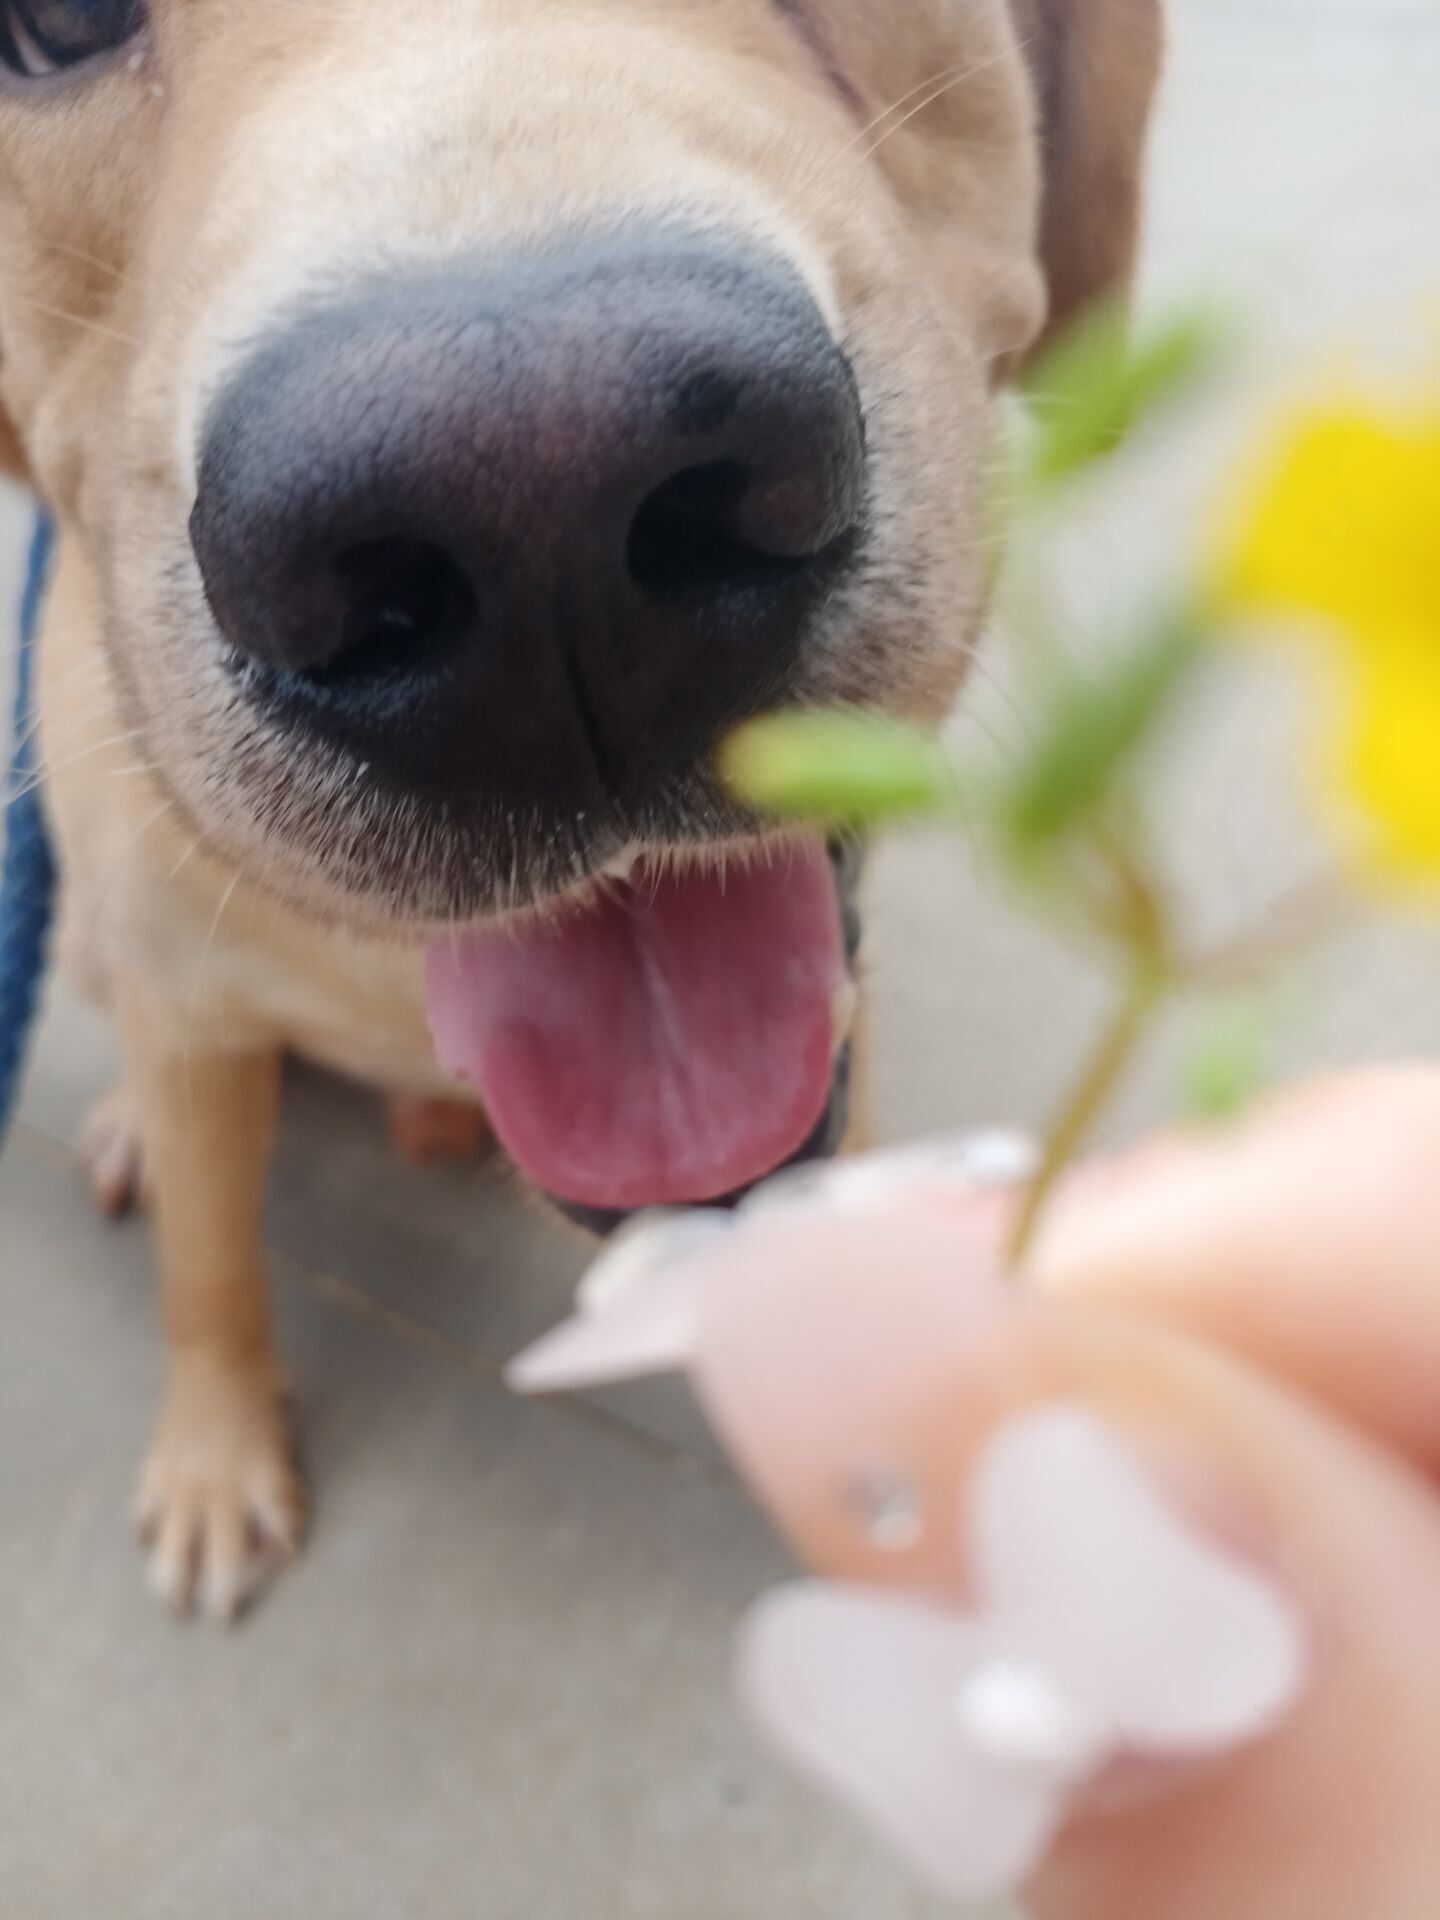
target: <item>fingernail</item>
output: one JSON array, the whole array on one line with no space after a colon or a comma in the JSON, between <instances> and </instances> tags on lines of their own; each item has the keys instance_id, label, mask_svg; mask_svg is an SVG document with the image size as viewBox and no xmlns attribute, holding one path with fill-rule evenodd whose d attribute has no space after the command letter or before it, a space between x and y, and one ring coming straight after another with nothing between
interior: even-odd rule
<instances>
[{"instance_id":1,"label":"fingernail","mask_svg":"<svg viewBox=\"0 0 1440 1920\"><path fill-rule=\"evenodd\" d=\"M1080 1797L1116 1760L1213 1758L1265 1736L1293 1709L1304 1691L1310 1644L1302 1610L1275 1580L1176 1515L1121 1438L1079 1405L1060 1404L1023 1415L1000 1430L978 1458L962 1503L954 1552L965 1561L975 1602L966 1612L876 1589L811 1584L771 1597L750 1616L740 1644L739 1687L760 1728L792 1764L864 1817L946 1895L969 1900L1018 1895L1039 1868Z\"/></svg>"},{"instance_id":2,"label":"fingernail","mask_svg":"<svg viewBox=\"0 0 1440 1920\"><path fill-rule=\"evenodd\" d=\"M1061 1403L1017 1418L995 1435L976 1473L969 1509L969 1556L984 1603L1005 1617L1023 1619L1067 1691L1107 1714L1123 1747L1169 1755L1210 1753L1257 1738L1283 1719L1304 1689L1309 1636L1303 1610L1272 1573L1209 1536L1189 1514L1180 1512L1123 1437L1079 1404ZM1216 1504L1233 1504L1219 1485Z\"/></svg>"},{"instance_id":3,"label":"fingernail","mask_svg":"<svg viewBox=\"0 0 1440 1920\"><path fill-rule=\"evenodd\" d=\"M925 1140L911 1145L788 1170L761 1185L741 1205L744 1216L801 1209L838 1210L872 1206L909 1193L926 1190L950 1194L972 1194L1012 1187L1029 1178L1038 1162L1038 1148L1029 1136L1013 1131L996 1130L968 1135Z\"/></svg>"},{"instance_id":4,"label":"fingernail","mask_svg":"<svg viewBox=\"0 0 1440 1920\"><path fill-rule=\"evenodd\" d=\"M611 1311L703 1249L731 1236L735 1230L735 1215L715 1208L655 1209L622 1226L584 1275L576 1293L577 1310L588 1316Z\"/></svg>"},{"instance_id":5,"label":"fingernail","mask_svg":"<svg viewBox=\"0 0 1440 1920\"><path fill-rule=\"evenodd\" d=\"M1013 1184L1027 1176L1036 1161L1034 1144L1022 1135L999 1131L931 1141L900 1149L790 1170L755 1191L735 1213L713 1208L657 1211L641 1216L617 1234L580 1284L576 1315L516 1358L506 1371L507 1383L517 1392L533 1394L564 1392L685 1368L694 1357L703 1284L695 1270L696 1257L760 1219L787 1214L862 1210L910 1193L972 1194Z\"/></svg>"},{"instance_id":6,"label":"fingernail","mask_svg":"<svg viewBox=\"0 0 1440 1920\"><path fill-rule=\"evenodd\" d=\"M576 1294L577 1314L511 1361L505 1380L517 1392L530 1395L570 1391L684 1368L692 1357L697 1337L701 1281L693 1265L695 1254L730 1237L735 1230L733 1216L715 1209L648 1214L623 1228L585 1275Z\"/></svg>"}]
</instances>

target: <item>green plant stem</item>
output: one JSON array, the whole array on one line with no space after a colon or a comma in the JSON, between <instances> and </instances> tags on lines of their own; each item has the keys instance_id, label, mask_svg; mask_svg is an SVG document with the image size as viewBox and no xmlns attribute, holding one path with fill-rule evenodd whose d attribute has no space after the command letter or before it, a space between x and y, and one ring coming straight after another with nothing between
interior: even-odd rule
<instances>
[{"instance_id":1,"label":"green plant stem","mask_svg":"<svg viewBox=\"0 0 1440 1920\"><path fill-rule=\"evenodd\" d=\"M1083 1145L1133 1059L1167 986L1167 974L1152 956L1135 967L1130 986L1073 1089L1047 1133L1040 1167L1030 1182L1009 1245L1009 1265L1018 1270L1031 1248L1042 1216L1060 1178Z\"/></svg>"}]
</instances>

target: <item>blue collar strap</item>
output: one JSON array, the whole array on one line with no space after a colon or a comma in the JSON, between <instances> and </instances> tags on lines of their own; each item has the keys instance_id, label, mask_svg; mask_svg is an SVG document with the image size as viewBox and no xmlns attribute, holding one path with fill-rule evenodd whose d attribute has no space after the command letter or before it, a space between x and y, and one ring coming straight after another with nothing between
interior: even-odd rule
<instances>
[{"instance_id":1,"label":"blue collar strap","mask_svg":"<svg viewBox=\"0 0 1440 1920\"><path fill-rule=\"evenodd\" d=\"M0 868L0 1147L6 1138L15 1107L23 1064L41 993L56 887L56 872L37 784L37 745L35 737L34 678L36 635L52 546L50 523L39 517L32 541L22 609L15 701L15 742L5 789L3 864Z\"/></svg>"}]
</instances>

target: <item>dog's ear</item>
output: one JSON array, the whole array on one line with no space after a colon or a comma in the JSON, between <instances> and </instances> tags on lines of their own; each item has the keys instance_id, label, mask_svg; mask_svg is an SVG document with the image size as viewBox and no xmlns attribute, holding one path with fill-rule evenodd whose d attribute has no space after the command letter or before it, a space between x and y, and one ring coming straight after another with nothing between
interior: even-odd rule
<instances>
[{"instance_id":1,"label":"dog's ear","mask_svg":"<svg viewBox=\"0 0 1440 1920\"><path fill-rule=\"evenodd\" d=\"M999 377L1010 375L1033 348L1099 296L1124 294L1132 271L1138 242L1146 136L1162 55L1163 0L905 0L893 9L871 0L827 0L819 13L833 37L841 67L858 81L871 150L915 225L929 265L952 285Z\"/></svg>"},{"instance_id":2,"label":"dog's ear","mask_svg":"<svg viewBox=\"0 0 1440 1920\"><path fill-rule=\"evenodd\" d=\"M1124 297L1132 279L1140 230L1146 138L1162 61L1163 0L1011 0L1036 95L1043 152L1043 194L1040 249L1049 295L1046 338L1062 328L1087 306L1106 298Z\"/></svg>"}]
</instances>

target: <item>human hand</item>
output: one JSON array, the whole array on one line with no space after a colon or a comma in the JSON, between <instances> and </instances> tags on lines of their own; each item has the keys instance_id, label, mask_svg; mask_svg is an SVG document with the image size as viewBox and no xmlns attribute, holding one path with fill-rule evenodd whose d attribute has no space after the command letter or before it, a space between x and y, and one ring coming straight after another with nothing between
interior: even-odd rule
<instances>
[{"instance_id":1,"label":"human hand","mask_svg":"<svg viewBox=\"0 0 1440 1920\"><path fill-rule=\"evenodd\" d=\"M1040 1920L1429 1920L1440 1908L1440 1494L1440 1072L1398 1069L1302 1090L1236 1131L1159 1143L1078 1176L1056 1201L1022 1284L1003 1278L998 1257L1015 1199L988 1153L930 1148L815 1174L732 1225L701 1215L633 1240L600 1266L588 1312L520 1362L516 1382L535 1391L685 1364L745 1477L822 1583L762 1602L743 1637L742 1678L757 1716L786 1753L873 1820L952 1892L1026 1891Z\"/></svg>"}]
</instances>

